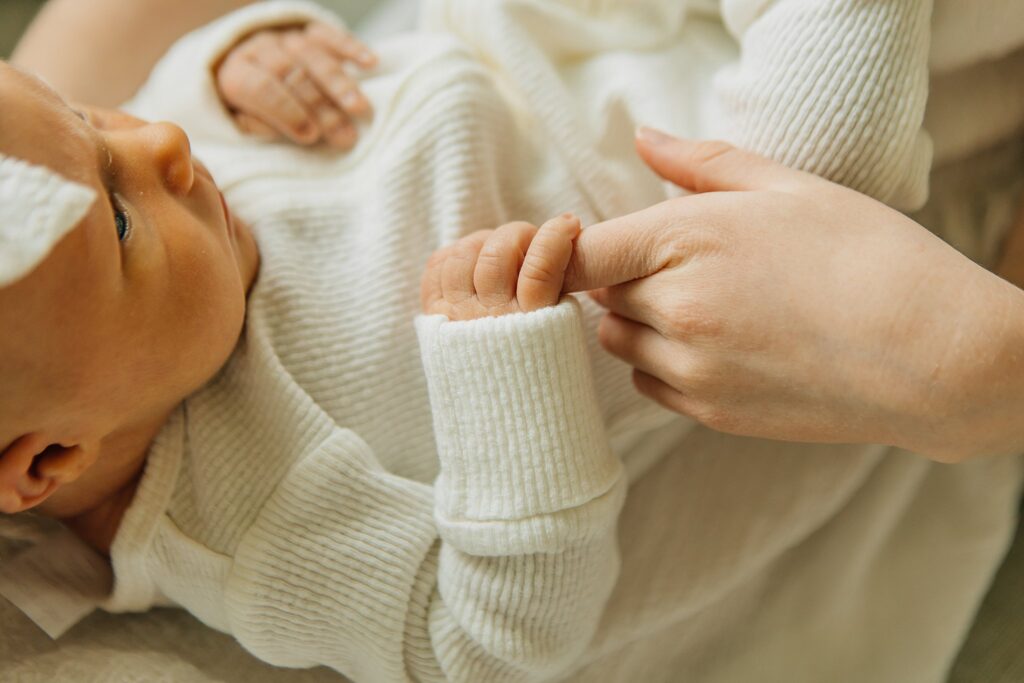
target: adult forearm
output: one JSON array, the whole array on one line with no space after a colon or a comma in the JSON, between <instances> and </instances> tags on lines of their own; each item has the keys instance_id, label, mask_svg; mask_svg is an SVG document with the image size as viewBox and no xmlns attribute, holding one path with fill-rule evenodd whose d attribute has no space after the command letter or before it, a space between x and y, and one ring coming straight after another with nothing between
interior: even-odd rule
<instances>
[{"instance_id":1,"label":"adult forearm","mask_svg":"<svg viewBox=\"0 0 1024 683\"><path fill-rule=\"evenodd\" d=\"M964 324L973 328L961 337L949 340L950 357L955 357L944 400L947 410L935 413L931 440L920 448L921 452L942 461L953 462L986 455L1002 455L1024 452L1024 291L1011 283L993 278L988 293L976 304L975 315Z\"/></svg>"},{"instance_id":2,"label":"adult forearm","mask_svg":"<svg viewBox=\"0 0 1024 683\"><path fill-rule=\"evenodd\" d=\"M12 56L12 63L39 74L67 99L103 106L116 106L131 97L166 50L180 36L238 7L251 4L252 0L50 0L31 25Z\"/></svg>"}]
</instances>

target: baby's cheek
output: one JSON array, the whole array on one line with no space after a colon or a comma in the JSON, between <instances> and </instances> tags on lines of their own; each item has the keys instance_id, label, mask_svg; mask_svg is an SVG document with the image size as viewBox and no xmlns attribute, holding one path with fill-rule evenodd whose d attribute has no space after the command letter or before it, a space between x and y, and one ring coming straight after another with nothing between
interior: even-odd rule
<instances>
[{"instance_id":1,"label":"baby's cheek","mask_svg":"<svg viewBox=\"0 0 1024 683\"><path fill-rule=\"evenodd\" d=\"M163 321L158 324L162 331L161 344L187 362L172 383L194 387L205 382L222 367L236 344L244 321L245 309L245 294L233 256L216 234L217 226L195 224L189 234L178 235L184 242L168 264L169 290L170 298Z\"/></svg>"}]
</instances>

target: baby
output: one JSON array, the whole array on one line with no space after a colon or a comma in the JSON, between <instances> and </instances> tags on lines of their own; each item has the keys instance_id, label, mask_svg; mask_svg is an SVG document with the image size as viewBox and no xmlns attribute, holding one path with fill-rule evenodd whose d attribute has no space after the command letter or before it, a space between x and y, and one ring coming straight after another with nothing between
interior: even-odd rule
<instances>
[{"instance_id":1,"label":"baby","mask_svg":"<svg viewBox=\"0 0 1024 683\"><path fill-rule=\"evenodd\" d=\"M257 104L229 82L238 65L264 59L265 31L301 26L306 40L340 28L332 16L303 3L262 3L212 24L175 45L128 109L140 117L175 120L184 127L69 104L29 75L0 65L0 194L37 241L5 222L0 233L18 248L0 262L0 510L33 509L60 519L94 547L109 552L116 582L105 608L122 612L178 604L273 665L299 667L325 664L355 680L593 680L681 670L720 643L732 643L721 681L733 666L761 667L758 647L771 647L780 661L833 632L824 623L861 624L893 618L877 600L834 600L837 585L878 585L882 596L902 591L900 577L848 576L876 553L930 563L936 550L888 533L893 521L863 498L919 487L930 464L882 457L884 447L771 445L712 434L643 400L630 386L630 368L600 352L594 338L599 310L560 291L579 225L639 208L666 196L658 180L642 172L622 145L645 102L653 123L678 129L687 97L700 89L676 71L648 82L613 64L700 63L700 51L667 41L693 22L675 3L624 3L588 14L589 3L560 3L551 21L501 22L500 3L452 4L452 27L494 12L474 42L431 33L381 51L379 68L348 108L344 92L293 115L285 101ZM922 184L917 124L886 136L880 164L912 170L883 189L913 204ZM294 142L350 147L372 101L376 119L349 154L284 143L256 145L248 134L280 132ZM846 535L815 534L857 500ZM308 106L292 74L293 60L274 72ZM427 3L425 20L439 22L443 3ZM555 30L575 12L579 34ZM782 631L796 609L813 614ZM837 537L845 555L819 551ZM554 54L573 64L556 75ZM603 53L586 46L621 39ZM852 135L839 125L838 145Z\"/></svg>"},{"instance_id":2,"label":"baby","mask_svg":"<svg viewBox=\"0 0 1024 683\"><path fill-rule=\"evenodd\" d=\"M443 677L459 680L546 677L567 667L593 631L617 573L616 523L628 480L606 434L576 302L560 300L562 277L580 221L564 214L538 228L519 222L456 240L466 227L499 226L517 190L502 168L524 169L514 148L506 155L496 143L515 128L477 65L449 40L427 42L427 58L464 76L442 90L413 79L421 60L391 76L395 89L364 144L349 157L281 145L262 158L213 166L232 199L227 203L181 127L66 103L38 80L6 65L1 67L3 184L26 218L4 230L15 236L27 226L49 242L29 259L13 259L0 292L3 338L2 474L4 512L32 509L61 520L93 546L109 553L116 578L109 610L139 610L162 604L180 604L273 664L292 666L329 665L357 680ZM631 391L625 367L616 370L610 407L634 432L670 418ZM280 8L255 7L207 30L207 37L231 23L241 51L259 39L254 22L284 24ZM418 322L422 356L410 325L419 301L428 315ZM474 112L484 108L494 129L483 132ZM416 111L412 126L395 119Z\"/></svg>"}]
</instances>

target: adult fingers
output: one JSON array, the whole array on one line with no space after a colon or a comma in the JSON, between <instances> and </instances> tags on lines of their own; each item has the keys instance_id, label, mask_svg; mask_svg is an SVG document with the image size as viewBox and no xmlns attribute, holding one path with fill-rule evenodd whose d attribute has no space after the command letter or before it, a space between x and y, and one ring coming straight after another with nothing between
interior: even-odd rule
<instances>
[{"instance_id":1,"label":"adult fingers","mask_svg":"<svg viewBox=\"0 0 1024 683\"><path fill-rule=\"evenodd\" d=\"M590 296L601 306L618 317L641 323L654 329L659 333L666 336L678 336L673 334L673 321L662 319L665 308L665 292L646 278L611 287L589 291ZM673 311L679 307L673 306Z\"/></svg>"},{"instance_id":2,"label":"adult fingers","mask_svg":"<svg viewBox=\"0 0 1024 683\"><path fill-rule=\"evenodd\" d=\"M657 377L639 369L633 369L633 383L637 390L643 395L653 400L669 410L680 414L693 416L695 412L693 404L686 395Z\"/></svg>"},{"instance_id":3,"label":"adult fingers","mask_svg":"<svg viewBox=\"0 0 1024 683\"><path fill-rule=\"evenodd\" d=\"M573 243L580 232L581 226L579 218L569 212L544 222L530 245L519 273L517 285L517 298L520 308L525 312L556 304L560 297L566 268L573 251Z\"/></svg>"},{"instance_id":4,"label":"adult fingers","mask_svg":"<svg viewBox=\"0 0 1024 683\"><path fill-rule=\"evenodd\" d=\"M666 379L677 377L677 365L681 364L679 345L667 339L651 327L619 316L610 312L601 319L598 329L598 339L603 348L628 364L645 372Z\"/></svg>"},{"instance_id":5,"label":"adult fingers","mask_svg":"<svg viewBox=\"0 0 1024 683\"><path fill-rule=\"evenodd\" d=\"M523 222L514 222L499 226L487 239L479 253L474 274L473 282L479 301L486 306L498 306L509 303L516 297L516 283L520 268L530 244L537 232L537 228L531 224Z\"/></svg>"},{"instance_id":6,"label":"adult fingers","mask_svg":"<svg viewBox=\"0 0 1024 683\"><path fill-rule=\"evenodd\" d=\"M681 139L649 127L639 127L637 131L635 144L639 154L646 164L663 178L687 190L700 193L709 191L789 189L796 183L813 179L811 175L791 169L759 155L739 149L726 142Z\"/></svg>"},{"instance_id":7,"label":"adult fingers","mask_svg":"<svg viewBox=\"0 0 1024 683\"><path fill-rule=\"evenodd\" d=\"M566 293L589 290L616 285L653 274L671 263L677 256L682 240L677 237L690 224L702 218L698 211L703 204L702 197L685 197L670 200L636 212L587 227L578 236L566 270L562 291Z\"/></svg>"}]
</instances>

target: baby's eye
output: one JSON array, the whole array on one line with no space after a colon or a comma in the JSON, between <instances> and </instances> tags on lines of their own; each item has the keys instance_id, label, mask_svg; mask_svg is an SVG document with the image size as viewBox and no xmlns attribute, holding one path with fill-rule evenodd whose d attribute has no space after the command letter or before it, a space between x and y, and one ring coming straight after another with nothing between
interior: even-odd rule
<instances>
[{"instance_id":1,"label":"baby's eye","mask_svg":"<svg viewBox=\"0 0 1024 683\"><path fill-rule=\"evenodd\" d=\"M124 242L131 236L131 221L128 212L121 208L115 199L111 198L113 209L114 218L117 234L119 241Z\"/></svg>"}]
</instances>

